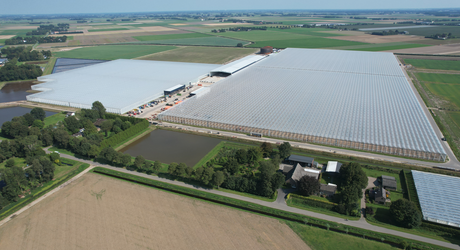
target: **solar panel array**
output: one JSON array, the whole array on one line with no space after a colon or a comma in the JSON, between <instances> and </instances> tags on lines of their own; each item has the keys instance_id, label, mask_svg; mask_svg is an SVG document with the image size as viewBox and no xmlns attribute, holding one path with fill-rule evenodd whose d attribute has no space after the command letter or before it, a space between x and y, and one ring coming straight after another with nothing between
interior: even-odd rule
<instances>
[{"instance_id":1,"label":"solar panel array","mask_svg":"<svg viewBox=\"0 0 460 250\"><path fill-rule=\"evenodd\" d=\"M193 98L161 114L159 118L168 121L246 132L256 132L269 136L313 142L427 159L440 160L445 159L445 153L395 57L389 53L305 49L287 49L279 53L272 55L225 79L211 86L210 91L198 98Z\"/></svg>"},{"instance_id":2,"label":"solar panel array","mask_svg":"<svg viewBox=\"0 0 460 250\"><path fill-rule=\"evenodd\" d=\"M423 172L412 170L412 174L415 184L419 201L424 219L429 221L452 226L460 227L460 193L457 191L460 190L460 178L444 175Z\"/></svg>"}]
</instances>

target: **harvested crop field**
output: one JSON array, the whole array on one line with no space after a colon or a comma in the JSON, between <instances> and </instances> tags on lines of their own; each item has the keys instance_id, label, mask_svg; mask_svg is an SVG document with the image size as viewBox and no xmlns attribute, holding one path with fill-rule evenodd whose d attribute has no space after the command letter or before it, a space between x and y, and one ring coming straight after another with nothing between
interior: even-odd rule
<instances>
[{"instance_id":1,"label":"harvested crop field","mask_svg":"<svg viewBox=\"0 0 460 250\"><path fill-rule=\"evenodd\" d=\"M216 205L161 191L151 188L91 173L87 173L79 179L18 216L0 228L0 249L150 249L310 249L288 226L277 220Z\"/></svg>"},{"instance_id":2,"label":"harvested crop field","mask_svg":"<svg viewBox=\"0 0 460 250\"><path fill-rule=\"evenodd\" d=\"M460 53L460 44L446 44L448 45L443 45L424 47L415 48L403 49L397 49L387 50L390 52L397 53L418 54L438 54L442 55L444 54L446 55L451 54Z\"/></svg>"},{"instance_id":3,"label":"harvested crop field","mask_svg":"<svg viewBox=\"0 0 460 250\"><path fill-rule=\"evenodd\" d=\"M382 36L366 34L365 35L347 36L340 36L326 37L328 38L340 40L351 41L361 42L368 43L383 43L404 42L416 42L424 40L429 40L421 36L396 35Z\"/></svg>"},{"instance_id":4,"label":"harvested crop field","mask_svg":"<svg viewBox=\"0 0 460 250\"><path fill-rule=\"evenodd\" d=\"M176 49L145 56L137 58L136 59L146 60L167 61L188 62L199 63L222 64L227 63L230 61L243 57L247 55L252 54L258 51L257 49L236 48L228 47L230 48L216 47L181 47Z\"/></svg>"},{"instance_id":5,"label":"harvested crop field","mask_svg":"<svg viewBox=\"0 0 460 250\"><path fill-rule=\"evenodd\" d=\"M169 31L147 32L141 32L135 29L136 33L129 33L109 34L105 32L107 34L100 35L96 35L102 32L96 32L86 33L86 35L75 36L73 41L67 41L70 43L79 43L74 45L94 45L99 44L120 43L133 42L137 42L138 40L132 37L141 36L161 35L176 34L187 33L186 31L174 30Z\"/></svg>"},{"instance_id":6,"label":"harvested crop field","mask_svg":"<svg viewBox=\"0 0 460 250\"><path fill-rule=\"evenodd\" d=\"M9 39L15 36L16 35L0 35L0 39Z\"/></svg>"}]
</instances>

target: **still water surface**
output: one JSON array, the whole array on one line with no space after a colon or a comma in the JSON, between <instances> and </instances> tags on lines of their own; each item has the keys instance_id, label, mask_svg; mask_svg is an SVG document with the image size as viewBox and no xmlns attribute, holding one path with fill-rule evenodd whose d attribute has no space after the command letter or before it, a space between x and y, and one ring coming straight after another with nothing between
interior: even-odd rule
<instances>
[{"instance_id":1,"label":"still water surface","mask_svg":"<svg viewBox=\"0 0 460 250\"><path fill-rule=\"evenodd\" d=\"M14 83L10 83L5 85L0 91L0 102L11 102L15 101L26 100L26 96L32 94L25 91L31 90L31 86L32 86L34 81L24 81L26 82Z\"/></svg>"},{"instance_id":2,"label":"still water surface","mask_svg":"<svg viewBox=\"0 0 460 250\"><path fill-rule=\"evenodd\" d=\"M25 114L30 112L31 110L30 108L18 107L11 107L7 108L0 108L0 127L4 122L9 121L11 121L11 119L17 116L21 116ZM45 110L46 116L47 117L56 114L56 112L46 111Z\"/></svg>"},{"instance_id":3,"label":"still water surface","mask_svg":"<svg viewBox=\"0 0 460 250\"><path fill-rule=\"evenodd\" d=\"M159 129L157 129L139 139L137 141L122 149L122 152L128 153L132 156L136 156L141 155L147 159L153 161L157 160L163 163L170 163L174 162L187 164L187 166L192 167L211 150L222 140L208 137Z\"/></svg>"}]
</instances>

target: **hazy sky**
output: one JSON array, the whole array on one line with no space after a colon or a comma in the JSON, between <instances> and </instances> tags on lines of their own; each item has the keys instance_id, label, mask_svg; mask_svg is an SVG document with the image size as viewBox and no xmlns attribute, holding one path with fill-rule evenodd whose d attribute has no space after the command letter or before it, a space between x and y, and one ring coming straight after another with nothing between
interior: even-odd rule
<instances>
[{"instance_id":1,"label":"hazy sky","mask_svg":"<svg viewBox=\"0 0 460 250\"><path fill-rule=\"evenodd\" d=\"M201 0L197 1L183 0L107 0L3 0L0 4L0 14L46 14L81 13L102 13L125 12L139 12L201 10L237 10L272 9L368 9L435 8L460 8L460 0L347 0L349 1L341 0L312 1L306 0L291 0L287 2L281 1L259 0L229 0L223 1Z\"/></svg>"}]
</instances>

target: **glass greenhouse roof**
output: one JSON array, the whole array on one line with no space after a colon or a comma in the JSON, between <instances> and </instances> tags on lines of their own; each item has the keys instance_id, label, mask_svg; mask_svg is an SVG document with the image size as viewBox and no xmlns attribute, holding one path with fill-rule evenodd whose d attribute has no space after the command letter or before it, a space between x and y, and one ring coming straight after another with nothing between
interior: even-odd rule
<instances>
[{"instance_id":1,"label":"glass greenhouse roof","mask_svg":"<svg viewBox=\"0 0 460 250\"><path fill-rule=\"evenodd\" d=\"M460 190L460 178L444 175L430 173L412 170L412 174L415 184L423 216L425 220L457 227L460 227L460 194L458 190Z\"/></svg>"},{"instance_id":2,"label":"glass greenhouse roof","mask_svg":"<svg viewBox=\"0 0 460 250\"><path fill-rule=\"evenodd\" d=\"M217 123L280 131L289 133L306 135L399 148L446 155L422 108L395 57L392 53L307 49L289 49L272 55L225 79L211 86L210 91L198 98L191 98L185 102L162 113L159 118L167 117L178 117Z\"/></svg>"}]
</instances>

